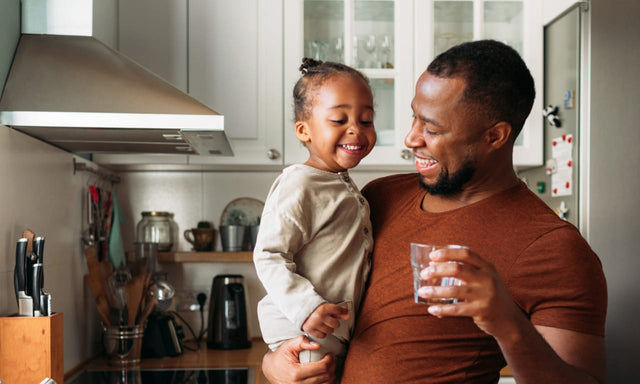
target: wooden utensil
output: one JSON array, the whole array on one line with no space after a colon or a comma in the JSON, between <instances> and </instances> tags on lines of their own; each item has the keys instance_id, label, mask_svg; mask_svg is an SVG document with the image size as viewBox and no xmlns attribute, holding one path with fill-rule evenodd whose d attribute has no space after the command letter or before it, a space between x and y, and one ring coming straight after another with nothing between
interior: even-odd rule
<instances>
[{"instance_id":1,"label":"wooden utensil","mask_svg":"<svg viewBox=\"0 0 640 384\"><path fill-rule=\"evenodd\" d=\"M87 263L88 269L89 274L87 280L90 288L96 297L101 296L107 297L106 296L105 279L99 265L95 248L89 247L85 248L84 252Z\"/></svg>"},{"instance_id":2,"label":"wooden utensil","mask_svg":"<svg viewBox=\"0 0 640 384\"><path fill-rule=\"evenodd\" d=\"M96 298L99 296L103 296L103 294L101 291L101 285L95 280L94 280L90 274L86 274L84 277L91 291Z\"/></svg>"},{"instance_id":3,"label":"wooden utensil","mask_svg":"<svg viewBox=\"0 0 640 384\"><path fill-rule=\"evenodd\" d=\"M146 307L147 303L150 298L150 295L148 294L150 285L151 283L151 278L152 274L150 270L144 274L144 276L143 291L140 303L140 311L143 311Z\"/></svg>"},{"instance_id":4,"label":"wooden utensil","mask_svg":"<svg viewBox=\"0 0 640 384\"><path fill-rule=\"evenodd\" d=\"M128 322L129 326L133 326L136 322L136 318L138 314L143 293L144 289L144 282L145 276L141 275L137 275L128 280L125 284L125 291L128 314Z\"/></svg>"},{"instance_id":5,"label":"wooden utensil","mask_svg":"<svg viewBox=\"0 0 640 384\"><path fill-rule=\"evenodd\" d=\"M146 304L142 313L137 322L137 324L139 324L143 325L146 321L148 317L155 307L157 303L157 298L154 296L150 296L146 302Z\"/></svg>"},{"instance_id":6,"label":"wooden utensil","mask_svg":"<svg viewBox=\"0 0 640 384\"><path fill-rule=\"evenodd\" d=\"M22 237L28 239L27 252L32 252L33 250L33 241L35 237L35 233L29 229L25 229L22 234Z\"/></svg>"},{"instance_id":7,"label":"wooden utensil","mask_svg":"<svg viewBox=\"0 0 640 384\"><path fill-rule=\"evenodd\" d=\"M112 324L109 318L110 308L108 303L105 297L103 296L97 296L96 299L96 305L98 309L98 311L103 321L106 326L111 326Z\"/></svg>"}]
</instances>

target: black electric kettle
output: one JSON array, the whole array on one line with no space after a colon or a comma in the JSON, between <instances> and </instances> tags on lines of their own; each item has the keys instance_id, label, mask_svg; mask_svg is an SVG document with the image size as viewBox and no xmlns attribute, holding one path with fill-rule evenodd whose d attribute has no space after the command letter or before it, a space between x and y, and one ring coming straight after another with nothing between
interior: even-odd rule
<instances>
[{"instance_id":1,"label":"black electric kettle","mask_svg":"<svg viewBox=\"0 0 640 384\"><path fill-rule=\"evenodd\" d=\"M215 349L243 349L251 347L251 343L248 339L247 332L247 322L244 287L243 286L243 275L216 275L213 280L209 306L209 311L207 344L208 348Z\"/></svg>"}]
</instances>

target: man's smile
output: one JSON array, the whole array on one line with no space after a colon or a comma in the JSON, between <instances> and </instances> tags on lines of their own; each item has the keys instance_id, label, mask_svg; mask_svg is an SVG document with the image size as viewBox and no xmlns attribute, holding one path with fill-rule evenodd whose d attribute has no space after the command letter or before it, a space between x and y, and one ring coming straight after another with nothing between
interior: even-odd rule
<instances>
[{"instance_id":1,"label":"man's smile","mask_svg":"<svg viewBox=\"0 0 640 384\"><path fill-rule=\"evenodd\" d=\"M422 172L428 170L432 168L437 164L438 164L438 161L431 159L422 158L415 156L415 161L416 167L419 172Z\"/></svg>"}]
</instances>

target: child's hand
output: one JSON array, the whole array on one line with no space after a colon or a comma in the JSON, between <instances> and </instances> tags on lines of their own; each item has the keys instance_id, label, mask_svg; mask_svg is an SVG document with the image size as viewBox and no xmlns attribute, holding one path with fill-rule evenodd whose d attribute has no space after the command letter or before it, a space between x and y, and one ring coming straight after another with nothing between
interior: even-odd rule
<instances>
[{"instance_id":1,"label":"child's hand","mask_svg":"<svg viewBox=\"0 0 640 384\"><path fill-rule=\"evenodd\" d=\"M302 325L302 330L312 336L318 338L323 338L332 333L340 325L339 320L347 320L350 316L346 307L328 303L323 303L315 309Z\"/></svg>"}]
</instances>

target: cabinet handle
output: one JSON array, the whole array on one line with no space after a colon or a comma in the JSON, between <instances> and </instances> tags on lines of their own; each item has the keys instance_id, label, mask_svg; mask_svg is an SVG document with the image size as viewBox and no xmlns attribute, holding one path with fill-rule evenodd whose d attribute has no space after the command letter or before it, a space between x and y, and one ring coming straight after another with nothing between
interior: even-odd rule
<instances>
[{"instance_id":1,"label":"cabinet handle","mask_svg":"<svg viewBox=\"0 0 640 384\"><path fill-rule=\"evenodd\" d=\"M405 149L401 151L401 158L405 160L411 160L413 157L413 155L411 151L407 149Z\"/></svg>"},{"instance_id":2,"label":"cabinet handle","mask_svg":"<svg viewBox=\"0 0 640 384\"><path fill-rule=\"evenodd\" d=\"M273 160L278 159L280 156L280 154L278 150L274 149L270 149L267 151L267 155L268 159Z\"/></svg>"}]
</instances>

